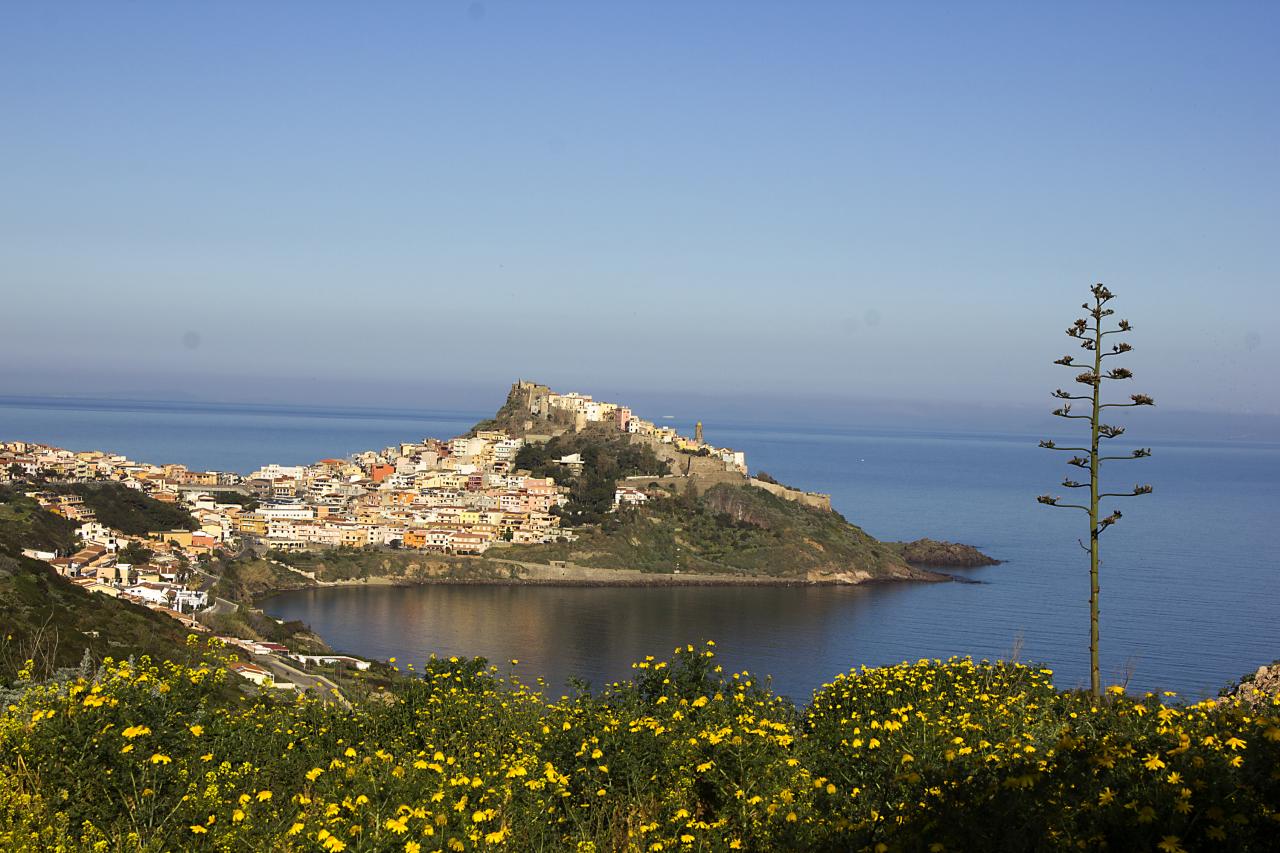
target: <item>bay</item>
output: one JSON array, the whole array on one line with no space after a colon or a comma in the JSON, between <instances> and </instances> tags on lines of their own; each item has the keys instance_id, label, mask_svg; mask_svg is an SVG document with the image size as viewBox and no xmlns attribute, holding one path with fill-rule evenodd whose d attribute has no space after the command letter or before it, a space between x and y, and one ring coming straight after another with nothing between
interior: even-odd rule
<instances>
[{"instance_id":1,"label":"bay","mask_svg":"<svg viewBox=\"0 0 1280 853\"><path fill-rule=\"evenodd\" d=\"M1059 686L1075 687L1087 682L1087 560L1075 543L1084 531L1081 517L1034 503L1067 473L1061 455L1036 448L1036 435L866 431L841 425L723 423L708 431L709 440L746 450L751 464L796 487L831 493L836 509L880 539L908 539L926 535L976 544L1006 563L962 573L979 584L900 584L847 588L632 588L450 587L329 589L280 594L263 605L276 617L305 620L336 648L374 657L416 661L430 654L483 655L496 662L520 659L514 669L525 679L543 676L554 691L576 676L598 684L628 675L630 663L646 655L668 656L675 645L714 639L726 667L772 676L776 688L799 700L842 669L930 657L1018 657L1054 668ZM1139 690L1172 690L1193 698L1211 694L1232 679L1280 656L1278 533L1280 529L1280 446L1224 442L1167 442L1155 446L1152 460L1117 464L1105 475L1118 485L1151 481L1156 493L1124 503L1125 519L1106 534L1102 580L1103 679ZM25 438L73 447L121 450L141 459L244 471L268 461L295 463L432 435L449 438L480 418L478 413L58 402L0 400L0 439Z\"/></svg>"}]
</instances>

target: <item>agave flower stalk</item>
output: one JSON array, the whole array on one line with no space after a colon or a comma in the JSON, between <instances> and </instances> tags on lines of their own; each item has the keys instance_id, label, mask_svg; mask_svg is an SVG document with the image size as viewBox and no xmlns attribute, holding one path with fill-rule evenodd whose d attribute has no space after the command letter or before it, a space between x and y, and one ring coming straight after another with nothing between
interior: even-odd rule
<instances>
[{"instance_id":1,"label":"agave flower stalk","mask_svg":"<svg viewBox=\"0 0 1280 853\"><path fill-rule=\"evenodd\" d=\"M1150 448L1139 448L1122 455L1103 455L1102 442L1122 436L1126 428L1102 422L1105 409L1154 405L1153 398L1144 394L1132 394L1127 402L1103 402L1102 393L1104 382L1132 380L1132 371L1122 367L1111 367L1103 360L1116 358L1134 350L1128 342L1111 343L1109 350L1103 350L1109 337L1128 333L1133 329L1127 320L1120 320L1111 329L1106 320L1116 312L1107 306L1115 295L1101 283L1091 288L1093 300L1082 305L1088 317L1077 319L1065 332L1092 356L1091 363L1078 364L1070 354L1056 360L1055 364L1082 371L1073 380L1089 389L1077 394L1058 388L1051 396L1064 402L1051 413L1060 418L1085 420L1089 423L1090 439L1088 446L1060 446L1051 440L1040 441L1041 448L1075 453L1068 464L1089 472L1088 483L1065 477L1061 484L1066 489L1088 489L1088 503L1062 503L1062 498L1045 494L1036 498L1040 504L1083 511L1088 514L1089 544L1079 543L1090 555L1090 683L1093 696L1101 696L1099 653L1099 592L1100 534L1121 520L1123 514L1116 509L1103 517L1100 507L1102 499L1144 495L1152 492L1151 485L1135 485L1131 491L1100 492L1101 465L1105 462L1145 458L1151 455ZM1072 407L1077 401L1089 407L1089 414L1072 413Z\"/></svg>"}]
</instances>

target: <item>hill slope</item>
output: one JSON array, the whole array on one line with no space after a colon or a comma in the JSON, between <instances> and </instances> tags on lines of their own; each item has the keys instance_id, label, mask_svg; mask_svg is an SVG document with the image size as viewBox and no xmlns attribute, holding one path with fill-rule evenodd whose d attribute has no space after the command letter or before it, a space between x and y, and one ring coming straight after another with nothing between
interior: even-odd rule
<instances>
[{"instance_id":1,"label":"hill slope","mask_svg":"<svg viewBox=\"0 0 1280 853\"><path fill-rule=\"evenodd\" d=\"M0 631L0 685L11 681L28 659L34 660L34 675L47 676L58 668L77 665L87 650L94 661L108 655L117 658L146 654L170 659L184 657L186 632L178 622L140 606L86 591L56 574L47 564L21 556L21 547L65 549L71 545L75 524L40 508L34 501L11 489L0 490Z\"/></svg>"},{"instance_id":2,"label":"hill slope","mask_svg":"<svg viewBox=\"0 0 1280 853\"><path fill-rule=\"evenodd\" d=\"M607 518L598 528L586 528L577 542L504 548L494 555L535 563L563 560L590 567L640 570L657 573L689 572L809 580L938 579L936 575L911 568L899 554L835 513L801 506L749 485L717 484L698 497L691 493L656 498L643 507L621 511Z\"/></svg>"},{"instance_id":3,"label":"hill slope","mask_svg":"<svg viewBox=\"0 0 1280 853\"><path fill-rule=\"evenodd\" d=\"M44 564L28 558L0 553L0 625L4 626L0 641L0 684L8 683L30 658L36 677L48 677L56 668L78 665L87 651L95 663L108 655L118 659L147 654L157 658L172 659L184 657L186 631L178 622L140 606L84 590L61 577Z\"/></svg>"},{"instance_id":4,"label":"hill slope","mask_svg":"<svg viewBox=\"0 0 1280 853\"><path fill-rule=\"evenodd\" d=\"M65 552L71 548L74 542L77 523L41 509L37 503L20 492L8 486L0 486L0 552L19 553L24 548Z\"/></svg>"},{"instance_id":5,"label":"hill slope","mask_svg":"<svg viewBox=\"0 0 1280 853\"><path fill-rule=\"evenodd\" d=\"M198 526L190 513L182 506L159 501L139 491L115 482L89 482L85 483L59 484L46 487L49 491L80 496L99 522L108 527L126 534L140 536L161 531L177 529L194 529Z\"/></svg>"}]
</instances>

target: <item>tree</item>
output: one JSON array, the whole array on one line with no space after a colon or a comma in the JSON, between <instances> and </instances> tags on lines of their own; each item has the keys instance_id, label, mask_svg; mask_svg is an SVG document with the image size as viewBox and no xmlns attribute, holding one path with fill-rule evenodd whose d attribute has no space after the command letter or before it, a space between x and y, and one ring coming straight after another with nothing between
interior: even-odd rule
<instances>
[{"instance_id":1,"label":"tree","mask_svg":"<svg viewBox=\"0 0 1280 853\"><path fill-rule=\"evenodd\" d=\"M1100 492L1100 480L1102 462L1145 458L1151 455L1150 448L1137 448L1126 454L1102 456L1102 442L1114 439L1124 434L1126 428L1103 423L1103 409L1154 405L1153 398L1143 394L1133 394L1126 403L1102 402L1103 382L1132 379L1129 369L1118 367L1104 369L1104 361L1133 351L1129 343L1115 343L1104 353L1104 338L1132 331L1128 320L1119 320L1115 328L1104 328L1104 321L1116 312L1106 306L1115 296L1100 282L1092 287L1093 302L1081 305L1092 319L1079 318L1066 331L1067 336L1080 341L1080 347L1092 355L1092 365L1075 363L1074 356L1066 355L1053 363L1075 369L1085 368L1074 381L1089 388L1085 394L1073 394L1061 389L1055 390L1052 396L1065 402L1051 414L1066 419L1088 420L1091 439L1087 447L1061 447L1051 440L1040 441L1041 448L1087 455L1074 455L1067 463L1090 473L1087 484L1067 477L1061 483L1064 488L1089 490L1088 504L1064 504L1059 496L1039 495L1038 503L1055 507L1082 510L1088 514L1090 538L1088 546L1079 543L1090 555L1090 682L1093 696L1101 696L1099 657L1099 595L1100 535L1123 517L1118 509L1100 518L1101 499L1151 494L1151 485L1136 485L1128 492ZM1090 414L1072 414L1073 401L1082 401L1091 407Z\"/></svg>"},{"instance_id":2,"label":"tree","mask_svg":"<svg viewBox=\"0 0 1280 853\"><path fill-rule=\"evenodd\" d=\"M119 554L123 561L131 565L144 565L154 556L154 552L139 543L130 541Z\"/></svg>"}]
</instances>

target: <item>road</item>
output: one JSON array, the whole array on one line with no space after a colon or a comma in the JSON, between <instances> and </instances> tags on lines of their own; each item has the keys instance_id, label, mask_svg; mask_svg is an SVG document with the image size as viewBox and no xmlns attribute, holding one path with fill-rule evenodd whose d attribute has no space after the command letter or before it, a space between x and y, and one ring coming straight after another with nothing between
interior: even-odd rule
<instances>
[{"instance_id":1,"label":"road","mask_svg":"<svg viewBox=\"0 0 1280 853\"><path fill-rule=\"evenodd\" d=\"M336 684L324 676L309 674L286 663L275 655L252 655L255 662L271 671L277 680L291 682L303 689L312 691L325 702L341 705L345 710L351 710L352 706Z\"/></svg>"},{"instance_id":2,"label":"road","mask_svg":"<svg viewBox=\"0 0 1280 853\"><path fill-rule=\"evenodd\" d=\"M213 603L203 612L217 614L228 614L235 613L239 607L236 603L223 598L215 597Z\"/></svg>"}]
</instances>

